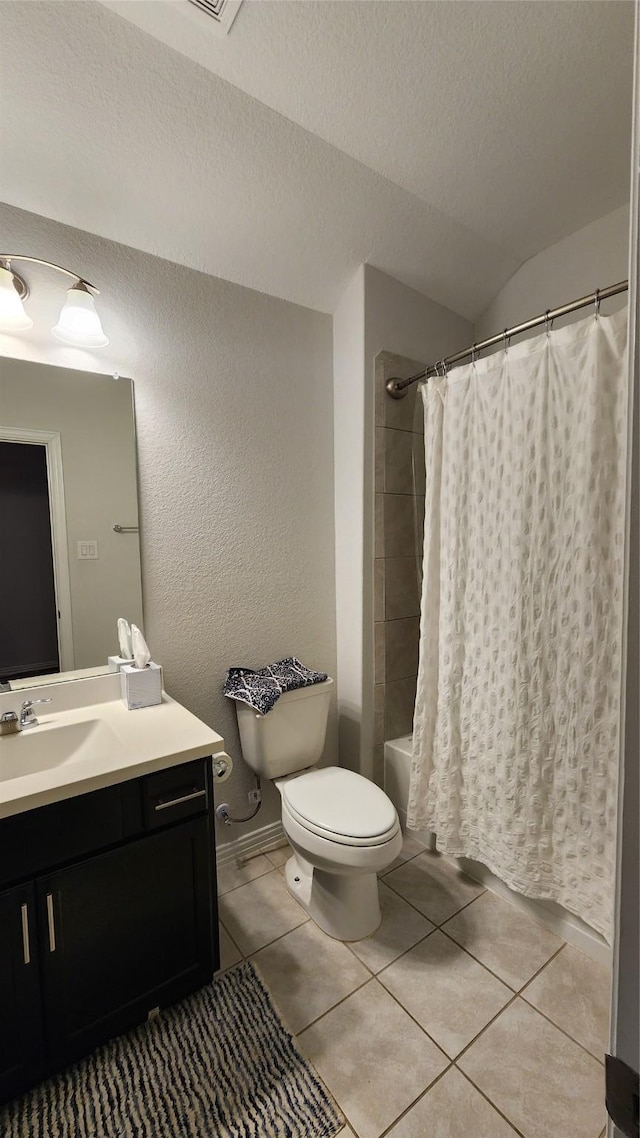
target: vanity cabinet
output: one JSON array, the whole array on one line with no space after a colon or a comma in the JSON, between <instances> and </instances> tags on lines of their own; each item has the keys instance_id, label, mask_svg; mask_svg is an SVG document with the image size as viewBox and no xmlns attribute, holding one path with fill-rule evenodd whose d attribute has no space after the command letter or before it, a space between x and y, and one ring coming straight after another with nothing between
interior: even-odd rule
<instances>
[{"instance_id":1,"label":"vanity cabinet","mask_svg":"<svg viewBox=\"0 0 640 1138\"><path fill-rule=\"evenodd\" d=\"M210 759L190 763L0 821L0 889L24 867L25 880L0 894L0 1100L6 1101L44 1077L209 982L218 963L217 924Z\"/></svg>"},{"instance_id":2,"label":"vanity cabinet","mask_svg":"<svg viewBox=\"0 0 640 1138\"><path fill-rule=\"evenodd\" d=\"M38 1080L43 1068L43 1025L37 939L35 932L35 890L32 883L0 893L0 1101L10 1098L14 1088L21 1088Z\"/></svg>"}]
</instances>

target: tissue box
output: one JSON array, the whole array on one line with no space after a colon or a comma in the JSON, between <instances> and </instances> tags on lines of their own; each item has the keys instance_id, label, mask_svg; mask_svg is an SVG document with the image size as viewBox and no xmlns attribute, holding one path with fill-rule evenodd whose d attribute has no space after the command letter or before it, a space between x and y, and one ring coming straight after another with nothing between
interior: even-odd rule
<instances>
[{"instance_id":1,"label":"tissue box","mask_svg":"<svg viewBox=\"0 0 640 1138\"><path fill-rule=\"evenodd\" d=\"M109 672L119 672L124 665L133 665L133 658L124 658L118 655L108 657Z\"/></svg>"},{"instance_id":2,"label":"tissue box","mask_svg":"<svg viewBox=\"0 0 640 1138\"><path fill-rule=\"evenodd\" d=\"M156 705L162 703L162 666L151 662L143 669L139 669L132 665L126 664L120 668L121 681L121 692L123 701L130 710Z\"/></svg>"}]
</instances>

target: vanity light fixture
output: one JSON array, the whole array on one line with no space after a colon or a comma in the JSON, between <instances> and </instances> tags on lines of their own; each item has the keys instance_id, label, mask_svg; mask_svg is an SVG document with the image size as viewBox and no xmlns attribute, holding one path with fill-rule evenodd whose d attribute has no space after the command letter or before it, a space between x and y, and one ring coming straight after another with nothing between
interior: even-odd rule
<instances>
[{"instance_id":1,"label":"vanity light fixture","mask_svg":"<svg viewBox=\"0 0 640 1138\"><path fill-rule=\"evenodd\" d=\"M99 290L85 279L59 265L33 257L11 254L0 254L0 331L13 332L27 330L33 323L24 310L23 301L29 296L29 288L25 280L11 268L12 261L24 261L52 268L75 279L76 283L69 288L57 323L52 330L55 337L64 343L80 347L104 347L109 341L102 328L99 316L95 308L94 296L99 295Z\"/></svg>"},{"instance_id":2,"label":"vanity light fixture","mask_svg":"<svg viewBox=\"0 0 640 1138\"><path fill-rule=\"evenodd\" d=\"M0 266L0 331L15 332L25 330L31 327L33 323L24 309L23 300L29 295L29 290L25 281L17 274L13 273L4 264Z\"/></svg>"}]
</instances>

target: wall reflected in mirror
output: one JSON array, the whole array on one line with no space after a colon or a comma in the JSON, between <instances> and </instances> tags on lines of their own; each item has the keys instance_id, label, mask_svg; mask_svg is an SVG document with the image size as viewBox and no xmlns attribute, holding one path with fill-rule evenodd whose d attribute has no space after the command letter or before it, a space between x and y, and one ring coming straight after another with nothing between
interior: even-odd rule
<instances>
[{"instance_id":1,"label":"wall reflected in mirror","mask_svg":"<svg viewBox=\"0 0 640 1138\"><path fill-rule=\"evenodd\" d=\"M65 673L107 667L107 657L118 652L116 621L120 615L142 627L142 600L133 381L3 357L0 361L0 681L16 688L34 677L47 675L48 681Z\"/></svg>"}]
</instances>

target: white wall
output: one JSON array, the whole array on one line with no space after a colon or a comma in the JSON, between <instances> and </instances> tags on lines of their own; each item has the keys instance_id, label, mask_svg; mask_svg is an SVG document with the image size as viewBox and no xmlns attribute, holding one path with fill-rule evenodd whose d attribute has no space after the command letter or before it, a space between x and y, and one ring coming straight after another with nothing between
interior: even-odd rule
<instances>
[{"instance_id":1,"label":"white wall","mask_svg":"<svg viewBox=\"0 0 640 1138\"><path fill-rule=\"evenodd\" d=\"M371 265L365 265L366 317L365 336L368 367L381 350L430 363L465 346L473 325L456 312L439 304Z\"/></svg>"},{"instance_id":2,"label":"white wall","mask_svg":"<svg viewBox=\"0 0 640 1138\"><path fill-rule=\"evenodd\" d=\"M429 364L462 348L470 342L472 327L469 321L368 264L365 268L365 458L363 529L364 586L363 601L363 730L361 760L364 773L369 773L373 754L374 728L374 584L373 580L375 496L374 461L375 447L375 358L382 350ZM391 399L385 393L384 400Z\"/></svg>"},{"instance_id":3,"label":"white wall","mask_svg":"<svg viewBox=\"0 0 640 1138\"><path fill-rule=\"evenodd\" d=\"M364 338L364 266L361 266L347 287L333 318L334 416L336 612L339 746L341 763L355 770L360 770L360 738L362 707L362 643L363 523L364 437L363 422L365 393Z\"/></svg>"},{"instance_id":4,"label":"white wall","mask_svg":"<svg viewBox=\"0 0 640 1138\"><path fill-rule=\"evenodd\" d=\"M629 222L629 206L625 205L549 247L525 262L501 290L476 323L474 338L479 341L502 330L595 290L626 279L628 272ZM613 312L627 302L623 295L603 304L602 312ZM584 318L584 312L570 319Z\"/></svg>"},{"instance_id":5,"label":"white wall","mask_svg":"<svg viewBox=\"0 0 640 1138\"><path fill-rule=\"evenodd\" d=\"M0 425L9 427L53 431L60 433L64 487L68 565L72 602L73 668L78 669L105 665L109 654L117 652L116 620L120 615L139 625L142 621L139 534L116 534L112 525L137 526L138 519L135 432L131 381L74 370L38 365L28 361L3 359L0 368ZM77 542L84 539L97 539L99 557L95 560L78 560Z\"/></svg>"},{"instance_id":6,"label":"white wall","mask_svg":"<svg viewBox=\"0 0 640 1138\"><path fill-rule=\"evenodd\" d=\"M236 664L259 665L294 652L311 666L336 674L335 628L333 460L332 318L176 265L11 207L0 206L3 246L69 266L100 286L99 310L111 345L93 355L55 343L43 313L56 305L43 287L41 307L35 289L28 305L37 325L21 337L0 337L0 353L103 372L117 370L134 378L138 445L145 628L154 657L164 665L167 690L224 736L237 765L232 781L225 785L225 798L238 811L246 812L250 774L241 762L233 707L220 693L227 667ZM268 787L266 800L255 827L279 818L279 795ZM335 720L331 718L326 755L336 757ZM248 831L248 826L222 832L223 841ZM24 269L32 285L37 276Z\"/></svg>"},{"instance_id":7,"label":"white wall","mask_svg":"<svg viewBox=\"0 0 640 1138\"><path fill-rule=\"evenodd\" d=\"M341 762L370 776L372 772L373 742L373 570L374 492L374 363L376 355L383 350L425 361L436 359L467 344L472 327L468 321L370 265L364 265L349 284L334 315L334 344L336 508L336 583Z\"/></svg>"}]
</instances>

